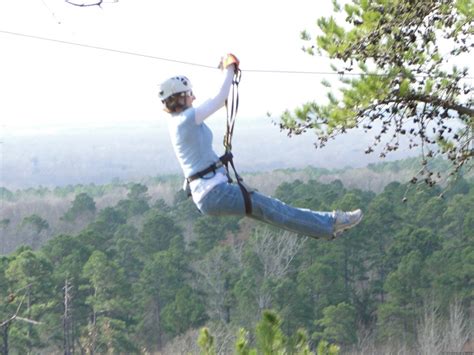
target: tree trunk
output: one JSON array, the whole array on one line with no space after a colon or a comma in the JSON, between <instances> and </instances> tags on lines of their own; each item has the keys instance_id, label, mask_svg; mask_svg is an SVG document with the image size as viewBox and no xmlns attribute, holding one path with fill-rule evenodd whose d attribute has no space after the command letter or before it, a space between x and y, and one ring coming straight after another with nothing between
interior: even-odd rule
<instances>
[{"instance_id":1,"label":"tree trunk","mask_svg":"<svg viewBox=\"0 0 474 355\"><path fill-rule=\"evenodd\" d=\"M3 329L2 336L3 340L2 355L8 355L9 351L8 346L8 342L9 330L10 322L8 322L2 327Z\"/></svg>"},{"instance_id":2,"label":"tree trunk","mask_svg":"<svg viewBox=\"0 0 474 355\"><path fill-rule=\"evenodd\" d=\"M156 303L155 301L154 314L155 312L154 317L156 320L157 327L156 342L157 350L160 352L163 346L162 339L162 330L160 314L161 310L160 303L158 300Z\"/></svg>"},{"instance_id":3,"label":"tree trunk","mask_svg":"<svg viewBox=\"0 0 474 355\"><path fill-rule=\"evenodd\" d=\"M29 284L27 290L27 311L28 319L31 319L31 284ZM32 343L31 339L32 329L32 323L28 324L27 339L28 337L28 355L32 353Z\"/></svg>"},{"instance_id":4,"label":"tree trunk","mask_svg":"<svg viewBox=\"0 0 474 355\"><path fill-rule=\"evenodd\" d=\"M63 333L64 355L69 355L73 354L73 339L71 339L71 315L70 296L70 292L71 287L68 280L66 278L64 288L64 303L63 326Z\"/></svg>"}]
</instances>

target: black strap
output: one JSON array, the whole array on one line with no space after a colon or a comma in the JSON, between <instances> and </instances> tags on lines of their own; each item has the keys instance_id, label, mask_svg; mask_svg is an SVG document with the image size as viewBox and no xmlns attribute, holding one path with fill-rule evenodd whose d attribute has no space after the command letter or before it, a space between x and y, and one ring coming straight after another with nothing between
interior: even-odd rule
<instances>
[{"instance_id":1,"label":"black strap","mask_svg":"<svg viewBox=\"0 0 474 355\"><path fill-rule=\"evenodd\" d=\"M240 188L243 196L245 206L245 210L247 215L251 215L252 213L252 203L250 193L247 189L243 183L243 180L237 172L232 157L229 161L229 162L234 172L235 177L236 181ZM229 171L228 167L227 170Z\"/></svg>"},{"instance_id":2,"label":"black strap","mask_svg":"<svg viewBox=\"0 0 474 355\"><path fill-rule=\"evenodd\" d=\"M206 175L212 172L214 172L218 169L223 166L228 166L228 162L234 157L230 151L219 157L219 161L216 162L211 165L205 169L191 176L186 179L188 183L189 183L200 178L202 178Z\"/></svg>"},{"instance_id":3,"label":"black strap","mask_svg":"<svg viewBox=\"0 0 474 355\"><path fill-rule=\"evenodd\" d=\"M224 145L226 154L230 154L230 159L225 164L228 172L229 182L233 182L229 175L229 169L228 165L230 164L234 173L236 181L240 188L242 193L245 205L245 210L247 215L252 214L252 206L250 193L243 183L243 180L237 172L233 160L233 155L231 154L232 146L232 140L234 129L236 116L238 111L239 103L239 98L238 87L241 77L241 69L236 69L233 79L231 96L230 113L229 112L229 108L228 101L225 102L227 117L226 133L224 137Z\"/></svg>"},{"instance_id":4,"label":"black strap","mask_svg":"<svg viewBox=\"0 0 474 355\"><path fill-rule=\"evenodd\" d=\"M238 111L239 103L239 99L238 86L240 82L241 76L241 70L237 69L234 74L232 85L231 97L230 114L229 109L228 100L225 101L226 110L227 114L227 119L226 132L224 138L224 145L226 152L231 151L232 149L232 139L234 130L235 120Z\"/></svg>"}]
</instances>

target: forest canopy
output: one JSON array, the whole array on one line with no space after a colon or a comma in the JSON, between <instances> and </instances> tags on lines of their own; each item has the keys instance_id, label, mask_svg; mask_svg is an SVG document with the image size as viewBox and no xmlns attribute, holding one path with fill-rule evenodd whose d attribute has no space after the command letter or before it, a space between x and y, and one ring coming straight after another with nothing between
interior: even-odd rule
<instances>
[{"instance_id":1,"label":"forest canopy","mask_svg":"<svg viewBox=\"0 0 474 355\"><path fill-rule=\"evenodd\" d=\"M312 239L275 230L243 218L211 218L199 214L192 202L180 193L165 201L167 189L158 189L152 184L131 183L120 186L81 186L68 188L74 194L56 220L46 213L48 208L25 217L18 226L13 222L1 224L2 231L10 233L18 227L18 235L28 236L29 243L0 258L0 318L3 346L20 353L36 351L145 353L160 350L164 353L199 352L198 337L202 346L232 353L237 343L245 350L269 347L317 351L317 347L350 352L387 351L398 349L431 353L457 350L464 344L469 330L468 319L473 296L474 252L474 183L461 177L454 184L442 188L391 182L379 193L344 186L340 180L324 183L311 179L283 181L274 192L275 197L297 206L316 210L351 209L362 205L366 216L360 225L333 242ZM56 227L59 222L64 231L45 240L44 236ZM385 165L371 170L394 173L394 166ZM31 190L37 200L49 195L43 190ZM10 199L20 198L20 191L4 195ZM264 343L267 335L273 335L272 342ZM115 190L117 195L113 198L105 193ZM411 198L403 202L408 189Z\"/></svg>"}]
</instances>

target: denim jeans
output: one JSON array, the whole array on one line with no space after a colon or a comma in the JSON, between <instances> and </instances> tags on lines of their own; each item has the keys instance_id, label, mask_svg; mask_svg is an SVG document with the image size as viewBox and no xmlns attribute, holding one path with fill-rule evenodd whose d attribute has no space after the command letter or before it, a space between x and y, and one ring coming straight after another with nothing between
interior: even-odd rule
<instances>
[{"instance_id":1,"label":"denim jeans","mask_svg":"<svg viewBox=\"0 0 474 355\"><path fill-rule=\"evenodd\" d=\"M307 209L296 208L288 205L278 200L264 195L254 191L250 193L252 204L252 213L249 217L278 227L292 232L316 238L330 238L334 230L334 218L332 212L318 212ZM209 192L204 197L197 206L203 214L218 216L228 215L245 216L245 206L243 197L239 186L235 184L223 183L216 186Z\"/></svg>"}]
</instances>

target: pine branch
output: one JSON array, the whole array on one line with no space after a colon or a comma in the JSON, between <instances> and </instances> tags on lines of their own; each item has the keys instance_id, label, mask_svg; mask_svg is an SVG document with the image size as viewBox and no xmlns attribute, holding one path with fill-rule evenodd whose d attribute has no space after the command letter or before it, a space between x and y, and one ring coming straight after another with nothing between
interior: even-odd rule
<instances>
[{"instance_id":1,"label":"pine branch","mask_svg":"<svg viewBox=\"0 0 474 355\"><path fill-rule=\"evenodd\" d=\"M454 110L463 115L467 115L474 118L474 109L469 107L453 103L450 101L431 96L416 94L411 94L404 99L410 100L433 104L437 106L440 106L444 108Z\"/></svg>"}]
</instances>

